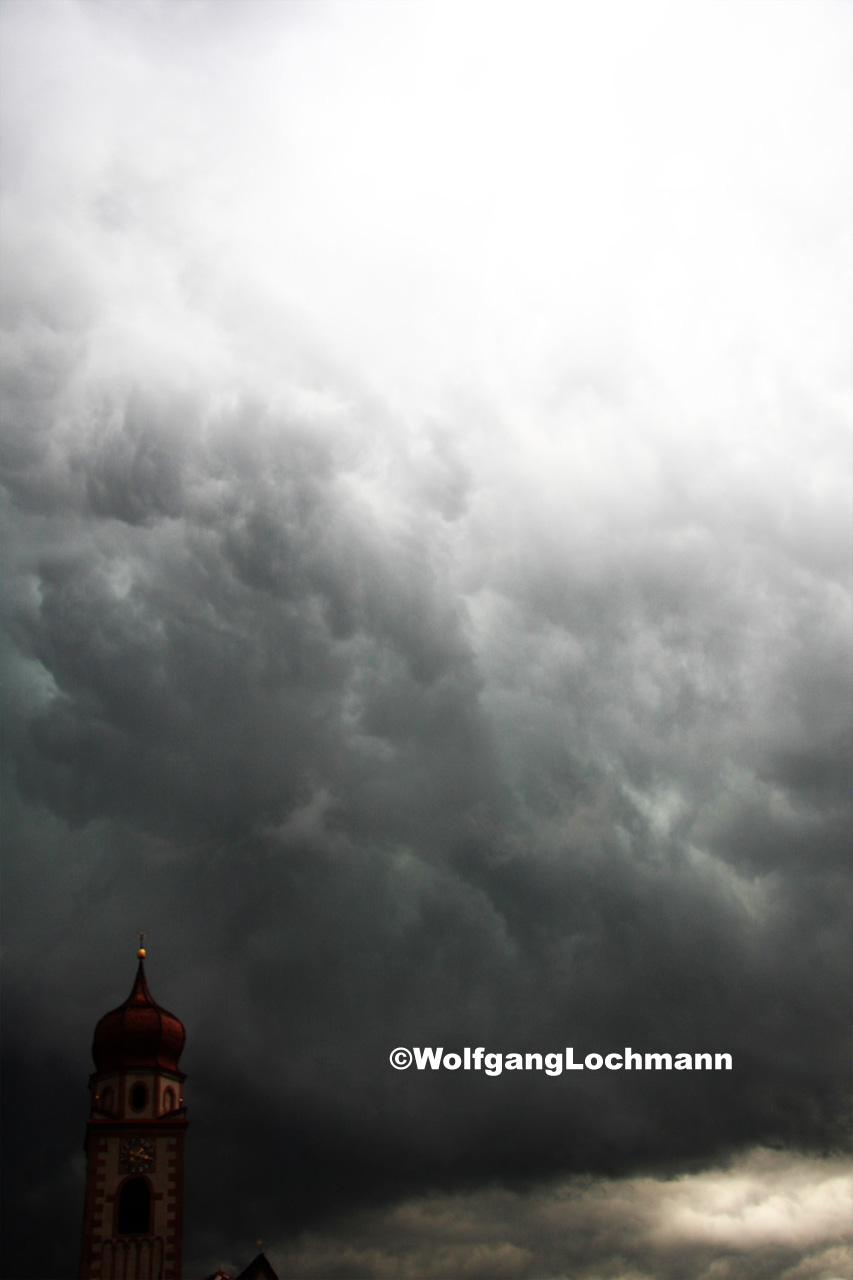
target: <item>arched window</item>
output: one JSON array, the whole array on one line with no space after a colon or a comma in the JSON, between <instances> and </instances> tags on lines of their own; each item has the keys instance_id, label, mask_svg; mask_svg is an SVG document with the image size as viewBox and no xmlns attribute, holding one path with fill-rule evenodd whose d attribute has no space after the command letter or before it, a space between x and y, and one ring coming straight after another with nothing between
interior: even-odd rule
<instances>
[{"instance_id":1,"label":"arched window","mask_svg":"<svg viewBox=\"0 0 853 1280\"><path fill-rule=\"evenodd\" d=\"M175 1095L174 1090L169 1086L165 1091L163 1099L163 1108L165 1112L170 1112L175 1109Z\"/></svg>"},{"instance_id":2,"label":"arched window","mask_svg":"<svg viewBox=\"0 0 853 1280\"><path fill-rule=\"evenodd\" d=\"M99 1100L101 1109L106 1112L111 1113L113 1109L113 1089L108 1085L103 1091Z\"/></svg>"},{"instance_id":3,"label":"arched window","mask_svg":"<svg viewBox=\"0 0 853 1280\"><path fill-rule=\"evenodd\" d=\"M120 1190L118 1210L118 1225L117 1229L119 1234L148 1234L150 1227L151 1195L148 1181L140 1176L126 1181Z\"/></svg>"},{"instance_id":4,"label":"arched window","mask_svg":"<svg viewBox=\"0 0 853 1280\"><path fill-rule=\"evenodd\" d=\"M137 1082L132 1086L130 1097L131 1107L136 1111L140 1111L146 1106L148 1093L146 1087L142 1082Z\"/></svg>"}]
</instances>

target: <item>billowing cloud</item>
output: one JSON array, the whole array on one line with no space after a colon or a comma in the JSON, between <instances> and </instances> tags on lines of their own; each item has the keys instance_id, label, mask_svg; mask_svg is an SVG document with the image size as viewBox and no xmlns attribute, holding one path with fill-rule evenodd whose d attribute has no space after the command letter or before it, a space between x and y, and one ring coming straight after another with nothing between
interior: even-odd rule
<instances>
[{"instance_id":1,"label":"billowing cloud","mask_svg":"<svg viewBox=\"0 0 853 1280\"><path fill-rule=\"evenodd\" d=\"M802 1154L843 1148L847 1113L850 793L850 404L851 16L845 5L676 5L106 4L7 4L3 18L4 684L6 1087L68 1144L61 1173L45 1175L27 1130L11 1125L10 1266L36 1276L73 1267L88 1040L97 1017L125 996L135 933L148 932L151 989L188 1026L188 1250L199 1273L261 1233L298 1274L618 1275L613 1208L627 1197L625 1254L638 1275L697 1275L829 1277L840 1270L834 1169ZM513 1052L730 1052L730 1072L395 1073L387 1056L396 1045ZM40 1203L69 1202L51 1254L30 1256L30 1223Z\"/></svg>"},{"instance_id":2,"label":"billowing cloud","mask_svg":"<svg viewBox=\"0 0 853 1280\"><path fill-rule=\"evenodd\" d=\"M849 1161L794 1158L776 1152L754 1151L724 1169L683 1175L665 1181L649 1177L603 1182L588 1178L525 1191L495 1188L407 1201L382 1214L351 1219L333 1236L307 1233L276 1259L285 1274L301 1277L475 1277L530 1276L625 1277L652 1280L689 1274L700 1280L747 1280L842 1276L853 1260L848 1237L853 1196Z\"/></svg>"}]
</instances>

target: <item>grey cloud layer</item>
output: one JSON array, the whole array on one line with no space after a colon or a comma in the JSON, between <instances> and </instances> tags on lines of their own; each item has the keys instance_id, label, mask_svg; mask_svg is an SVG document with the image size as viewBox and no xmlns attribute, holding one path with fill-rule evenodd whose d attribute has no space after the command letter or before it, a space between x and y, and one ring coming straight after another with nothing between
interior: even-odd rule
<instances>
[{"instance_id":1,"label":"grey cloud layer","mask_svg":"<svg viewBox=\"0 0 853 1280\"><path fill-rule=\"evenodd\" d=\"M194 956L171 1004L187 1012L195 1084L228 1110L231 1141L263 1124L285 1141L302 1127L319 1183L302 1175L308 1213L332 1163L366 1167L378 1193L399 1158L416 1179L527 1176L567 1167L611 1170L725 1150L747 1140L834 1144L844 1073L843 964L849 801L843 786L837 692L844 684L844 646L832 613L833 582L789 568L783 552L721 549L736 571L711 569L722 535L639 535L627 560L598 533L598 563L578 566L574 547L553 538L543 565L535 540L552 530L490 527L494 571L465 596L459 586L478 557L462 511L449 520L421 497L388 514L365 499L367 485L308 424L266 420L257 405L211 423L204 408L138 394L110 415L111 426L56 468L35 464L10 481L21 495L16 521L28 572L9 610L20 678L12 682L15 779L28 812L56 815L89 853L91 871L62 910L50 901L65 885L51 864L72 852L69 835L7 867L10 885L42 865L40 919L65 918L95 937L107 903L117 936L145 921L176 972ZM387 1050L399 1043L531 1048L725 1050L734 1054L738 1079L498 1080L388 1079ZM282 1186L262 1156L251 1194L271 1217ZM265 1119L225 1103L234 1078L262 1097ZM31 915L9 924L26 968ZM820 637L820 672L803 662L803 634ZM65 490L49 516L37 509L59 473ZM410 490L405 457L395 460L395 483ZM223 1129L193 1138L203 1154ZM477 508L476 480L468 480L467 512Z\"/></svg>"},{"instance_id":2,"label":"grey cloud layer","mask_svg":"<svg viewBox=\"0 0 853 1280\"><path fill-rule=\"evenodd\" d=\"M657 1280L689 1274L701 1280L724 1276L726 1280L796 1280L844 1273L853 1258L847 1241L851 1188L847 1163L836 1160L790 1160L776 1153L757 1151L725 1168L666 1181L642 1178L606 1183L586 1178L525 1193L493 1189L451 1197L438 1195L401 1204L378 1219L367 1215L350 1220L337 1238L307 1234L281 1256L281 1266L297 1277L438 1277L463 1275L488 1279L504 1276L652 1277Z\"/></svg>"},{"instance_id":3,"label":"grey cloud layer","mask_svg":"<svg viewBox=\"0 0 853 1280\"><path fill-rule=\"evenodd\" d=\"M841 327L825 320L826 346L722 337L705 365L687 340L669 368L641 323L584 324L586 301L542 300L544 340L520 375L532 305L507 266L505 322L518 341L502 370L482 354L484 329L466 333L470 280L422 322L430 334L459 306L445 341L472 355L471 379L430 381L440 350L401 355L409 321L387 279L364 302L364 328L330 313L372 243L354 216L351 277L332 252L314 313L274 273L313 260L310 236L267 245L234 140L273 90L250 82L275 8L261 7L237 40L221 101L208 82L235 14L222 5L202 47L192 41L192 5L155 32L145 12L67 5L58 39L14 5L7 26L21 59L7 132L3 413L5 918L6 1087L79 1142L68 1115L83 1087L92 1025L131 985L120 965L140 927L149 932L151 989L186 1021L192 1096L188 1221L199 1268L245 1239L311 1228L308 1246L287 1255L299 1275L416 1273L435 1248L404 1206L440 1188L442 1236L465 1194L486 1253L450 1253L428 1274L559 1274L557 1259L535 1252L536 1208L513 1235L494 1237L501 1197L548 1196L555 1177L696 1169L759 1142L789 1149L835 1149L845 1142L851 802L849 491ZM386 1059L396 1044L447 1048L730 1051L732 1076L578 1073L570 1080L392 1072ZM11 1125L10 1267L27 1256L32 1198L74 1196L75 1163L47 1175L24 1129ZM639 1276L716 1265L713 1240L657 1252L629 1231ZM812 301L841 255L832 218L789 276ZM824 1274L807 1257L831 1238L818 1235L777 1255L792 1278ZM760 1239L729 1274L763 1279L774 1264ZM257 241L269 252L269 290L246 266ZM61 52L76 50L95 87L82 93ZM38 67L44 106L24 94L25 67ZM288 172L296 197L316 176L308 162ZM322 7L304 6L288 20L310 32ZM353 1257L335 1236L338 1212L354 1232ZM572 1264L596 1276L595 1243ZM139 106L153 86L163 89L149 121ZM388 332L368 362L377 314ZM29 1069L48 1062L54 1094ZM228 101L248 101L226 128Z\"/></svg>"}]
</instances>

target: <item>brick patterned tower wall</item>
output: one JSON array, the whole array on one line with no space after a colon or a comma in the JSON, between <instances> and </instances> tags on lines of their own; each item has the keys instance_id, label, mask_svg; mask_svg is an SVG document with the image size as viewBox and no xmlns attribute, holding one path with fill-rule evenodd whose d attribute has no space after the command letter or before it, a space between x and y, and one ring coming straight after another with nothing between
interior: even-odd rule
<instances>
[{"instance_id":1,"label":"brick patterned tower wall","mask_svg":"<svg viewBox=\"0 0 853 1280\"><path fill-rule=\"evenodd\" d=\"M133 990L124 1004L104 1015L96 1028L92 1049L96 1070L90 1078L91 1109L86 1136L87 1172L79 1280L181 1280L184 1145L187 1122L183 1099L184 1074L177 1069L186 1034L180 1021L151 998L144 971L142 950Z\"/></svg>"}]
</instances>

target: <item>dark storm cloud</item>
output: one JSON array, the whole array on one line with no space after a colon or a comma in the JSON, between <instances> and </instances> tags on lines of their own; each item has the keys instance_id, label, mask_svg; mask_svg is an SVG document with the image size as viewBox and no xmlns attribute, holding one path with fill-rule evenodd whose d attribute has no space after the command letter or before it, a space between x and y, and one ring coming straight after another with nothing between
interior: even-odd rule
<instances>
[{"instance_id":1,"label":"dark storm cloud","mask_svg":"<svg viewBox=\"0 0 853 1280\"><path fill-rule=\"evenodd\" d=\"M394 776L401 810L413 802L405 790L431 771L442 790L464 792L470 784L452 758L477 738L476 676L461 630L459 603L442 595L423 535L408 521L388 537L337 471L330 449L296 426L272 422L266 444L251 443L257 416L248 409L204 445L187 445L188 406L163 408L137 395L121 414L119 426L84 455L70 453L63 468L81 497L76 531L59 545L43 546L32 574L36 602L16 615L25 657L54 679L59 694L28 726L32 768L23 763L20 775L26 793L81 822L103 812L151 815L151 795L159 795L168 824L187 820L211 835L232 818L247 830L287 814L299 776L341 771L348 803L359 806L359 776L366 770L365 786L383 787L382 751L402 757Z\"/></svg>"},{"instance_id":2,"label":"dark storm cloud","mask_svg":"<svg viewBox=\"0 0 853 1280\"><path fill-rule=\"evenodd\" d=\"M187 1198L189 1259L200 1274L262 1233L298 1275L449 1275L617 1274L624 1254L640 1275L819 1276L835 1267L836 1218L787 1238L778 1223L750 1239L680 1220L668 1236L655 1215L671 1174L713 1179L711 1166L760 1143L794 1152L843 1146L847 1086L850 792L848 487L838 472L844 379L812 352L752 354L725 331L712 379L686 340L672 369L645 333L598 335L593 289L572 318L551 298L541 351L520 322L504 369L466 329L471 289L449 244L446 310L401 266L409 306L400 310L393 253L353 322L352 286L376 250L357 169L333 142L369 89L328 104L310 86L319 66L351 70L342 35L314 43L320 6L299 7L294 93L332 158L305 157L273 112L280 81L263 60L279 24L263 5L244 29L226 5L196 47L194 6L153 9L67 5L56 8L63 41L14 5L8 29L21 60L5 146L14 163L7 204L4 436L5 1048L15 1170L8 1264L41 1275L57 1263L27 1257L36 1207L74 1180L91 1028L127 992L134 934L147 930L152 993L186 1022L191 1120ZM729 1051L733 1073L395 1073L387 1056L397 1044L546 1052ZM431 390L403 349L424 298L422 366L443 368L443 340L468 352L477 373ZM326 199L329 169L348 178L353 247L343 256ZM41 1152L77 1105L77 1133L58 1173L45 1174ZM268 172L250 168L270 148L289 177L286 202ZM541 1245L546 1224L584 1239L572 1255ZM223 99L206 82L234 32ZM322 234L322 255L297 210L308 189ZM91 94L63 65L60 43L95 77ZM47 107L25 106L24 67L34 72ZM527 296L507 263L505 313ZM47 1100L37 1061L52 1063L57 1092ZM768 1198L784 1169L756 1173ZM14 1117L38 1114L36 1144ZM273 213L288 233L265 239Z\"/></svg>"},{"instance_id":3,"label":"dark storm cloud","mask_svg":"<svg viewBox=\"0 0 853 1280\"><path fill-rule=\"evenodd\" d=\"M95 939L108 904L113 935L147 924L180 984L165 1000L188 1020L187 1063L199 1091L196 1190L237 1237L246 1214L284 1226L340 1197L387 1194L401 1162L411 1185L547 1175L564 1168L610 1171L719 1153L752 1141L835 1144L844 1075L845 796L787 783L774 750L740 752L745 684L691 650L698 594L748 670L748 603L721 582L696 588L656 544L630 573L605 560L578 599L532 583L523 571L501 584L508 604L500 643L520 650L479 662L438 526L425 506L382 523L334 452L299 422L267 421L257 405L203 430L203 411L134 394L96 444L65 459L69 507L46 523L26 497L17 519L33 522L31 579L11 608L10 633L28 681L13 712L15 776L36 846L49 839L44 814L80 834L6 860L10 887L40 867L38 919L63 917L52 897L68 890L53 861L72 857L80 870L70 918L78 932ZM738 1078L640 1075L575 1079L388 1077L387 1052L398 1043L550 1051L571 1042L583 1053L625 1048L732 1052ZM253 1155L236 1211L227 1181L206 1179L218 1143L237 1150L250 1133ZM81 968L93 985L79 1049L98 1010L122 996L100 975L99 945ZM669 595L655 627L642 593ZM809 742L795 720L800 778ZM6 935L32 929L32 915L22 910ZM783 678L799 654L793 650L774 657ZM29 496L50 481L28 468ZM660 775L679 797L654 798Z\"/></svg>"}]
</instances>

